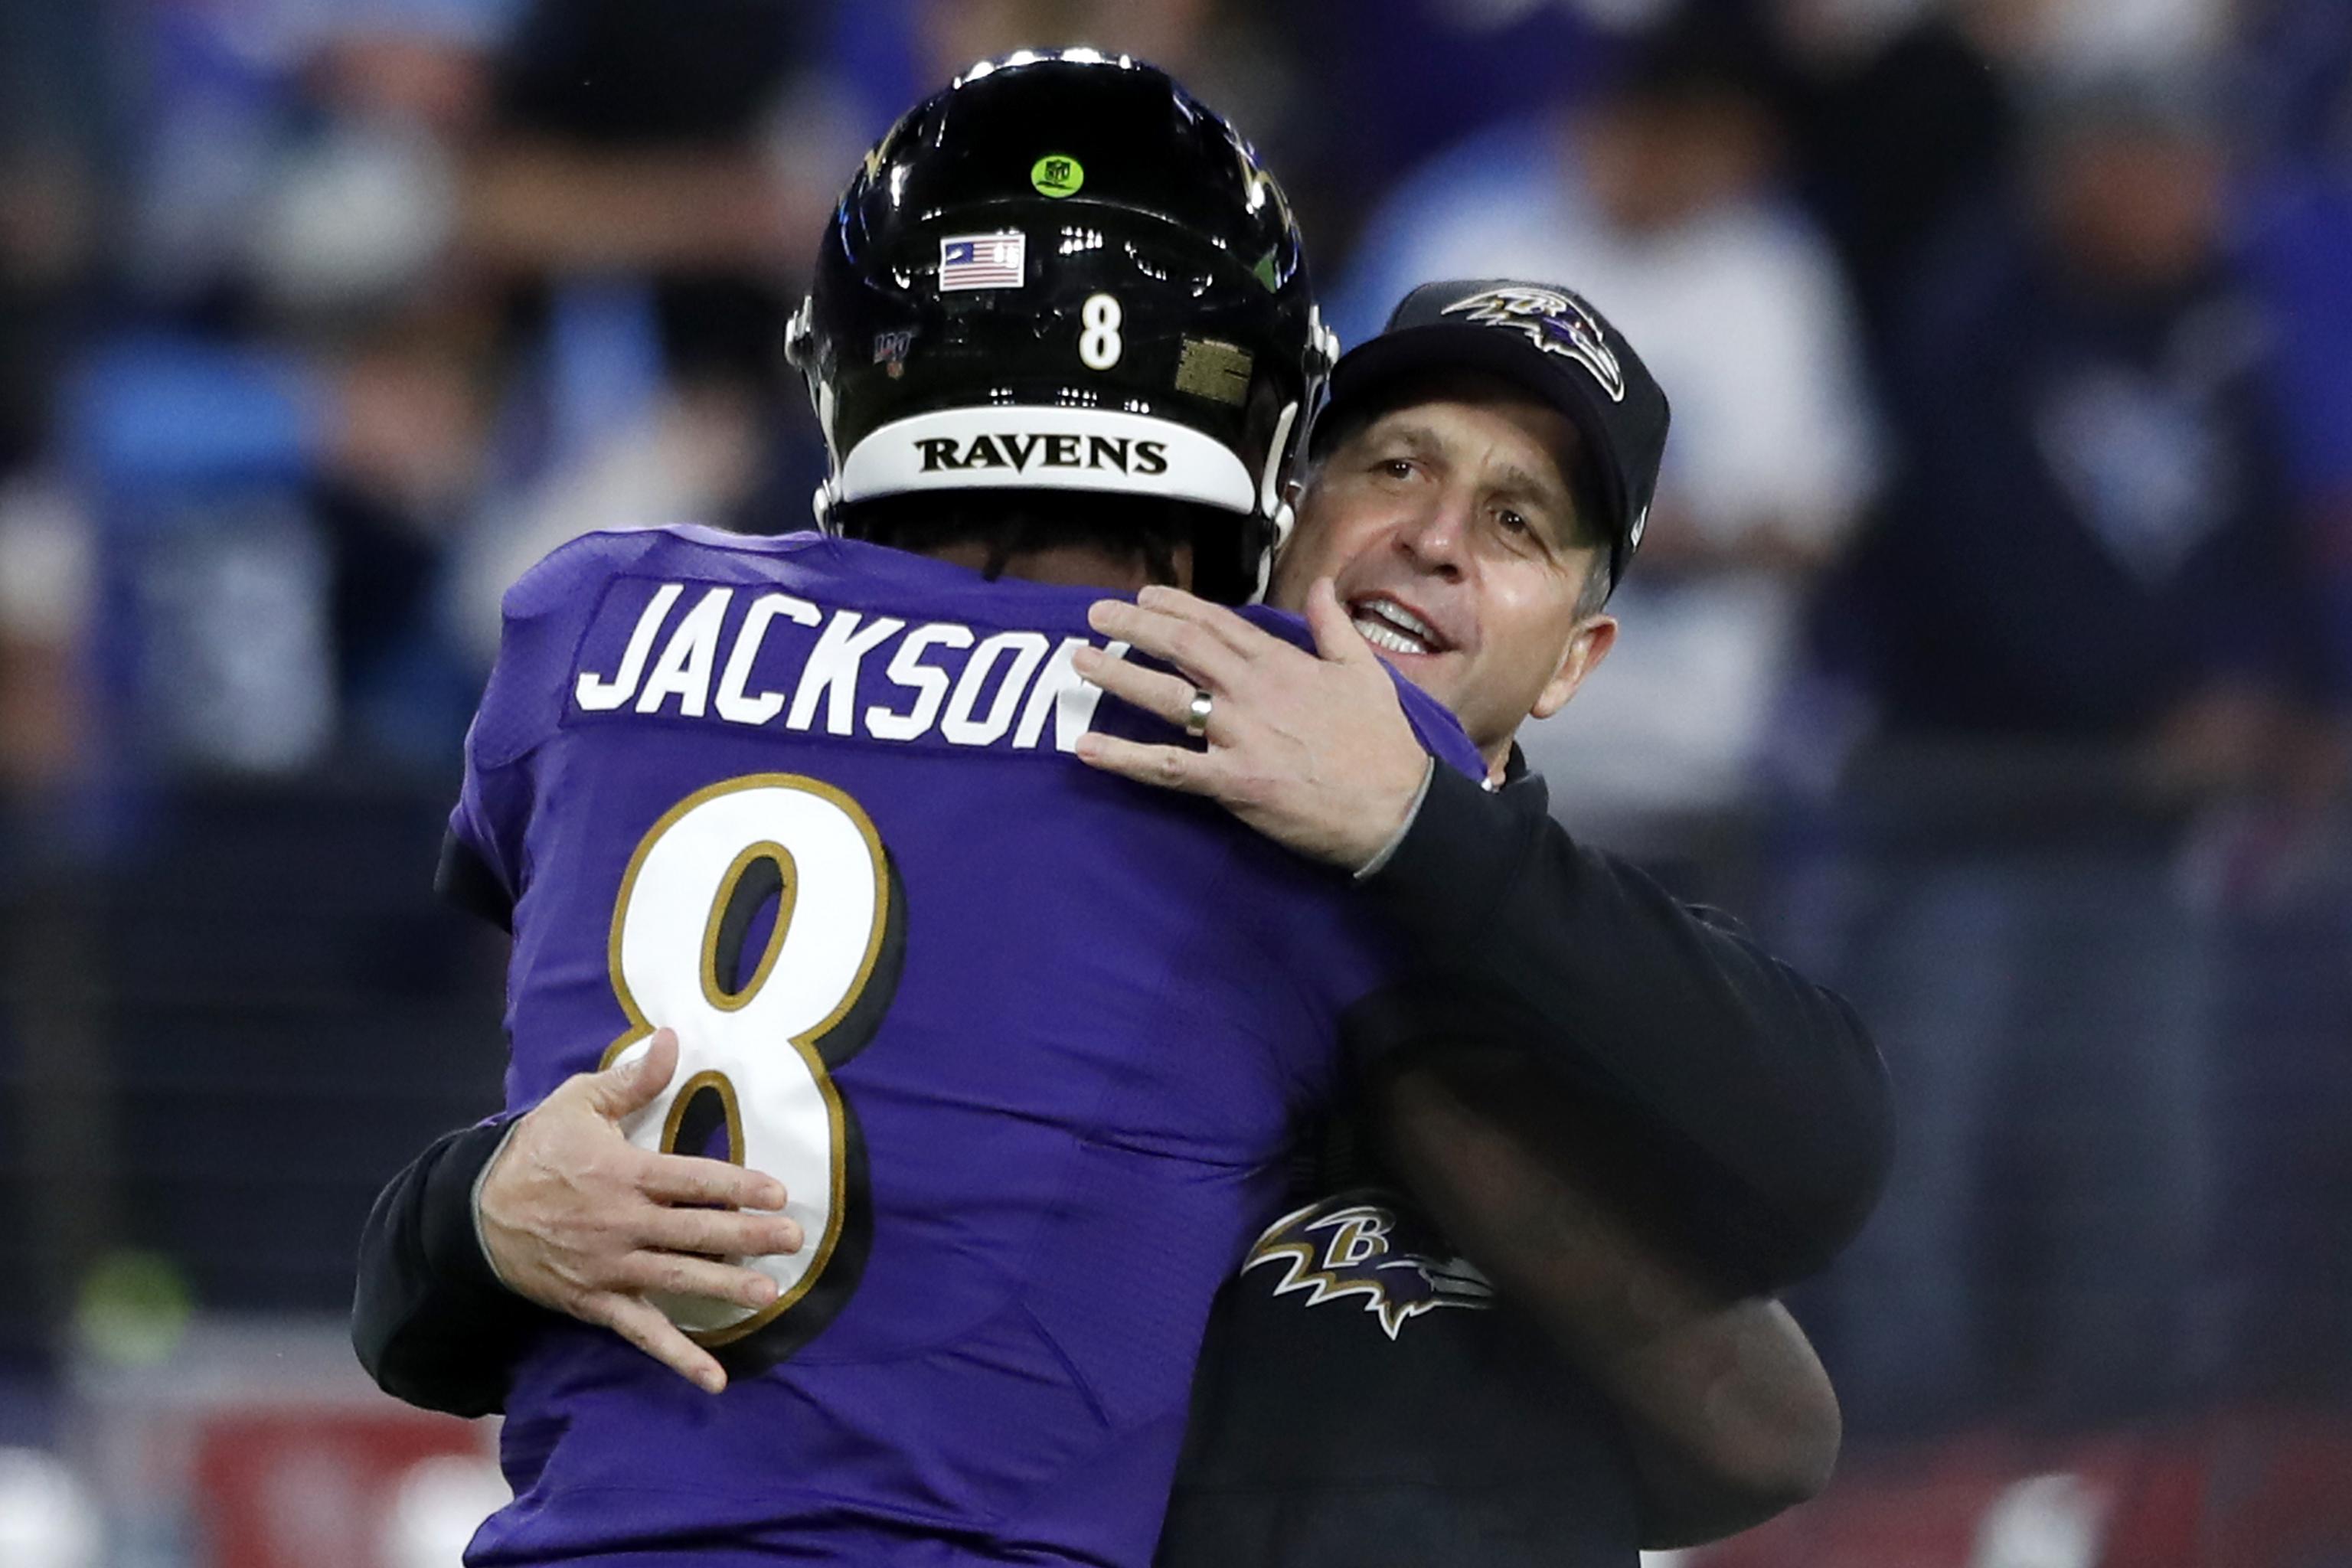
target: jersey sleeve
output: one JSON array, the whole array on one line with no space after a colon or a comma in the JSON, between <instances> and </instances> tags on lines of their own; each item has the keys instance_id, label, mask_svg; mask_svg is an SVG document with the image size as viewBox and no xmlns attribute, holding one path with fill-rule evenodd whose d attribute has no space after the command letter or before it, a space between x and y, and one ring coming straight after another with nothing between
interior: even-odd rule
<instances>
[{"instance_id":1,"label":"jersey sleeve","mask_svg":"<svg viewBox=\"0 0 2352 1568\"><path fill-rule=\"evenodd\" d=\"M648 535L593 534L562 546L522 575L502 597L499 649L466 739L464 774L435 882L444 899L504 926L530 877L526 834L535 795L534 758L560 726L580 640L614 567L643 552Z\"/></svg>"},{"instance_id":2,"label":"jersey sleeve","mask_svg":"<svg viewBox=\"0 0 2352 1568\"><path fill-rule=\"evenodd\" d=\"M469 733L465 773L458 799L452 810L435 879L436 890L445 900L511 931L513 906L520 898L523 860L522 829L530 813L530 781L520 757L499 766L480 763Z\"/></svg>"}]
</instances>

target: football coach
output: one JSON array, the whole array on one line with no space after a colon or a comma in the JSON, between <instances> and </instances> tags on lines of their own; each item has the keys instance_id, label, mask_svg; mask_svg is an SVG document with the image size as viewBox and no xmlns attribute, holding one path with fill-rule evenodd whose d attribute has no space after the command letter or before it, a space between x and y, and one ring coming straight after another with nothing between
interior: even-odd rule
<instances>
[{"instance_id":1,"label":"football coach","mask_svg":"<svg viewBox=\"0 0 2352 1568\"><path fill-rule=\"evenodd\" d=\"M1638 548L1668 434L1667 398L1612 323L1568 289L1487 279L1427 285L1406 297L1381 334L1342 358L1312 437L1296 531L1278 561L1271 599L1307 615L1320 658L1282 643L1225 609L1167 588L1097 605L1093 624L1176 672L1093 656L1081 672L1200 736L1192 748L1087 737L1080 757L1144 783L1207 795L1292 849L1345 868L1411 938L1424 972L1352 1032L1367 1098L1448 1057L1446 1114L1403 1119L1411 1133L1370 1156L1349 1125L1334 1130L1297 1207L1265 1235L1222 1300L1196 1385L1192 1429L1160 1553L1162 1568L1238 1562L1631 1564L1635 1548L1707 1540L1755 1522L1819 1489L1838 1445L1834 1399L1771 1289L1823 1266L1869 1212L1892 1151L1883 1067L1852 1011L1712 914L1681 906L1634 868L1576 843L1513 742L1520 723L1557 712L1601 663L1619 630L1604 606ZM1490 763L1485 787L1425 765L1378 665L1383 658L1454 710ZM1475 1191L1414 1149L1477 1143ZM1455 1254L1521 1260L1495 1300ZM1584 1127L1575 1169L1540 1153L1563 1121ZM1496 1047L1485 1071L1463 1071L1465 1040Z\"/></svg>"}]
</instances>

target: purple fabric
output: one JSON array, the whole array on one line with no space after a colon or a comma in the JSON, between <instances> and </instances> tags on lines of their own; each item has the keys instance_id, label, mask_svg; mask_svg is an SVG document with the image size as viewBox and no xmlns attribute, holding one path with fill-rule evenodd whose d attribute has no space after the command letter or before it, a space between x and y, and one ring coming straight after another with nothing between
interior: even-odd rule
<instances>
[{"instance_id":1,"label":"purple fabric","mask_svg":"<svg viewBox=\"0 0 2352 1568\"><path fill-rule=\"evenodd\" d=\"M901 552L805 535L772 541L673 530L590 537L559 551L509 595L506 641L469 745L467 781L452 824L517 894L509 1101L524 1106L596 1059L625 1026L606 958L616 892L636 845L667 810L705 785L749 773L805 773L846 793L867 812L903 885L904 970L878 1033L833 1074L863 1137L872 1201L872 1253L845 1307L781 1366L709 1400L610 1335L557 1332L527 1355L509 1400L504 1459L518 1499L477 1537L471 1563L606 1561L719 1540L740 1546L697 1562L1148 1562L1178 1448L1191 1371L1211 1297L1276 1199L1292 1126L1330 1092L1340 1011L1381 983L1391 958L1337 872L1312 866L1241 829L1220 807L1097 773L1058 750L1053 721L983 742L871 738L863 714L912 708L916 694L886 673L900 632L864 658L845 736L828 733L829 704L755 725L682 716L683 699L589 713L572 696L580 670L609 675L662 585L678 584L646 668L712 588L730 588L719 666L753 599L778 591L835 614L1038 634L1041 647L1083 637L1091 591L1000 582ZM744 689L788 693L826 628L774 619ZM1475 752L1440 710L1409 690L1408 710L1449 764L1475 771ZM1151 721L1106 700L1095 722L1141 733ZM938 645L922 661L956 678L966 654ZM1251 612L1297 640L1295 619Z\"/></svg>"},{"instance_id":2,"label":"purple fabric","mask_svg":"<svg viewBox=\"0 0 2352 1568\"><path fill-rule=\"evenodd\" d=\"M2281 441L2294 486L2302 497L2332 500L2352 491L2352 177L2329 179L2295 171L2258 187L2247 205L2244 258L2253 285L2277 321L2273 353L2264 365L2271 381Z\"/></svg>"}]
</instances>

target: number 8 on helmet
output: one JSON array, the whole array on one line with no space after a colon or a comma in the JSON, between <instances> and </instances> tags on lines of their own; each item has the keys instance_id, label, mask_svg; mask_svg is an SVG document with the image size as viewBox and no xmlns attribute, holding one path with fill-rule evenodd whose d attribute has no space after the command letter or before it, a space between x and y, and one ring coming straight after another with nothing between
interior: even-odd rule
<instances>
[{"instance_id":1,"label":"number 8 on helmet","mask_svg":"<svg viewBox=\"0 0 2352 1568\"><path fill-rule=\"evenodd\" d=\"M815 499L821 524L853 538L882 536L881 520L976 492L1069 492L1150 499L1136 508L1102 508L1098 527L1176 510L1192 544L1196 589L1232 602L1262 593L1268 561L1291 522L1281 488L1337 349L1314 304L1298 233L1285 195L1236 132L1163 72L1129 58L1076 49L985 61L908 112L866 156L827 226L809 296L790 329L789 353L807 380L827 445L831 473Z\"/></svg>"}]
</instances>

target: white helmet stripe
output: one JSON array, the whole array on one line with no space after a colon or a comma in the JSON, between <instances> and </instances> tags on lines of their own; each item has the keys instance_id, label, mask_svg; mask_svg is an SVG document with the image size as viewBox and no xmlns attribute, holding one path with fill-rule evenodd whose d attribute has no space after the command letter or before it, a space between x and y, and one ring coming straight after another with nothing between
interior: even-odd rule
<instances>
[{"instance_id":1,"label":"white helmet stripe","mask_svg":"<svg viewBox=\"0 0 2352 1568\"><path fill-rule=\"evenodd\" d=\"M1007 405L942 410L895 421L869 432L842 459L835 495L844 503L908 492L972 489L1049 489L1148 495L1193 501L1244 514L1253 511L1258 489L1241 458L1210 436L1176 423L1113 410Z\"/></svg>"}]
</instances>

